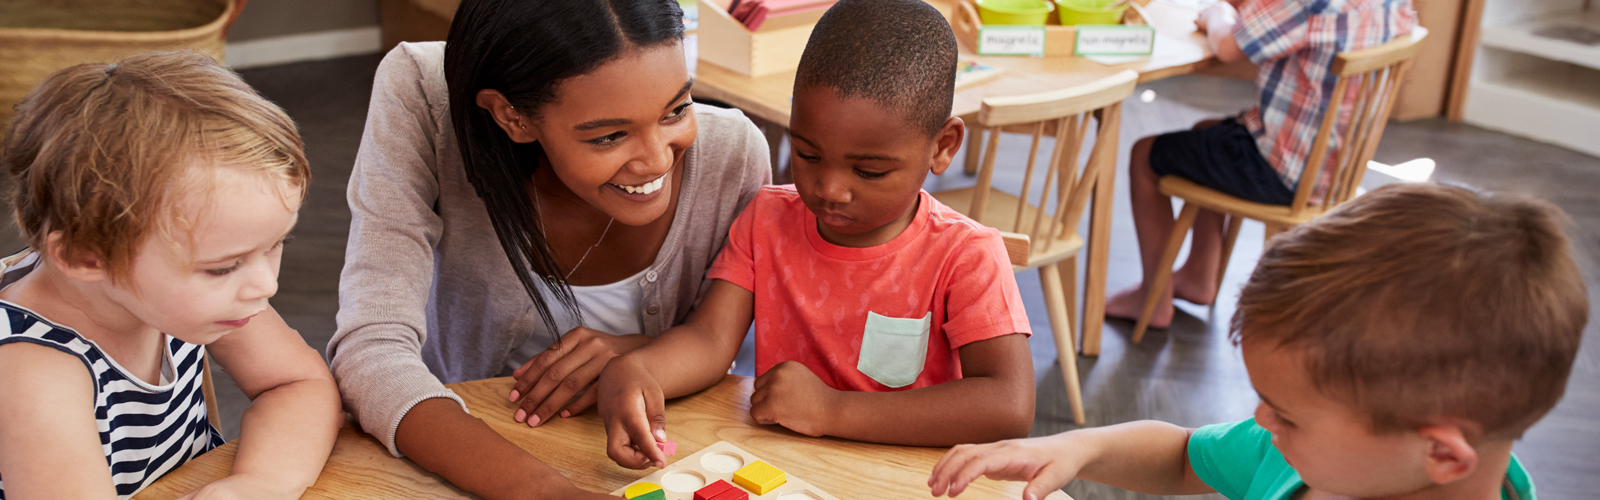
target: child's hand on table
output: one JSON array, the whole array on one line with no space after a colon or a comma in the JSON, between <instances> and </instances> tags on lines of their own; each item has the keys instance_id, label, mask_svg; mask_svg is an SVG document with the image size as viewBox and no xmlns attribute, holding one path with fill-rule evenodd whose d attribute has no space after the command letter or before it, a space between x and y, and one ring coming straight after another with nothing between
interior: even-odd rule
<instances>
[{"instance_id":1,"label":"child's hand on table","mask_svg":"<svg viewBox=\"0 0 1600 500\"><path fill-rule=\"evenodd\" d=\"M826 434L826 421L838 415L833 409L839 392L825 384L804 364L793 361L786 361L775 366L756 379L751 397L751 416L757 423L765 425L777 424L799 433L814 437Z\"/></svg>"},{"instance_id":2,"label":"child's hand on table","mask_svg":"<svg viewBox=\"0 0 1600 500\"><path fill-rule=\"evenodd\" d=\"M598 414L603 419L607 435L607 455L618 465L633 469L642 469L650 466L664 467L666 455L657 443L666 441L664 399L663 392L653 376L636 358L624 356L607 365L596 385Z\"/></svg>"},{"instance_id":3,"label":"child's hand on table","mask_svg":"<svg viewBox=\"0 0 1600 500\"><path fill-rule=\"evenodd\" d=\"M1023 500L1038 500L1063 487L1077 476L1084 464L1071 442L1072 438L1069 433L1036 438L1010 440L978 445L958 445L951 449L934 467L928 483L933 496L957 496L973 481L980 476L998 480L1028 482L1023 494Z\"/></svg>"},{"instance_id":4,"label":"child's hand on table","mask_svg":"<svg viewBox=\"0 0 1600 500\"><path fill-rule=\"evenodd\" d=\"M613 335L579 326L566 333L560 340L545 351L533 357L512 373L517 382L508 396L511 402L520 402L519 409L512 417L518 422L525 422L531 427L550 420L559 412L561 416L566 417L580 413L596 402L595 388L590 387L611 360L641 347L649 342L649 337L642 335Z\"/></svg>"},{"instance_id":5,"label":"child's hand on table","mask_svg":"<svg viewBox=\"0 0 1600 500\"><path fill-rule=\"evenodd\" d=\"M265 500L272 499L297 499L304 493L304 489L284 490L283 482L267 478L241 474L236 474L210 483L197 490L179 498L179 500L212 500L255 499Z\"/></svg>"}]
</instances>

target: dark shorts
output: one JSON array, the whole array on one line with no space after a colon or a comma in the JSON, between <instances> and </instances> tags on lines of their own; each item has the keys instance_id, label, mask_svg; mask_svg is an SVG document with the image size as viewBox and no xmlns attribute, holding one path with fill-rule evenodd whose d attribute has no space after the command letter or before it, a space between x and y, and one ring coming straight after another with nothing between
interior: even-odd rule
<instances>
[{"instance_id":1,"label":"dark shorts","mask_svg":"<svg viewBox=\"0 0 1600 500\"><path fill-rule=\"evenodd\" d=\"M1260 153L1253 137L1247 128L1231 117L1218 124L1207 128L1164 134L1156 137L1153 142L1149 160L1150 167L1158 176L1175 175L1212 189L1254 202L1279 205L1291 205L1295 194Z\"/></svg>"}]
</instances>

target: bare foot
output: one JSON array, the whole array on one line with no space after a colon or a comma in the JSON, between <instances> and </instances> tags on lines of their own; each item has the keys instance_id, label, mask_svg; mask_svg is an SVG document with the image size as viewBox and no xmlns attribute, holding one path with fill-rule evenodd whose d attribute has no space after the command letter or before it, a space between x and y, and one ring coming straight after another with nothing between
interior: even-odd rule
<instances>
[{"instance_id":1,"label":"bare foot","mask_svg":"<svg viewBox=\"0 0 1600 500\"><path fill-rule=\"evenodd\" d=\"M1147 291L1140 286L1134 286L1113 294L1107 301L1105 312L1108 318L1124 319L1136 322L1142 313ZM1174 308L1169 297L1163 305L1157 307L1152 316L1149 327L1156 329L1164 329L1169 326L1174 315Z\"/></svg>"},{"instance_id":2,"label":"bare foot","mask_svg":"<svg viewBox=\"0 0 1600 500\"><path fill-rule=\"evenodd\" d=\"M1172 280L1174 297L1199 305L1209 306L1215 301L1218 290L1216 275L1214 271L1203 273L1186 273L1183 268L1174 273Z\"/></svg>"}]
</instances>

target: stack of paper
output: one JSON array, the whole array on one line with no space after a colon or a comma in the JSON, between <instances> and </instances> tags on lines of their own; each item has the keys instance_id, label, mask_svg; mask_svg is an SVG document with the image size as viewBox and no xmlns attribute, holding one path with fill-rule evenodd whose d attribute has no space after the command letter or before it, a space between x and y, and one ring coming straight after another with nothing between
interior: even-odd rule
<instances>
[{"instance_id":1,"label":"stack of paper","mask_svg":"<svg viewBox=\"0 0 1600 500\"><path fill-rule=\"evenodd\" d=\"M770 19L775 20L800 14L811 14L804 17L808 22L784 24L810 24L838 0L733 0L728 10L729 14L751 31L755 31Z\"/></svg>"}]
</instances>

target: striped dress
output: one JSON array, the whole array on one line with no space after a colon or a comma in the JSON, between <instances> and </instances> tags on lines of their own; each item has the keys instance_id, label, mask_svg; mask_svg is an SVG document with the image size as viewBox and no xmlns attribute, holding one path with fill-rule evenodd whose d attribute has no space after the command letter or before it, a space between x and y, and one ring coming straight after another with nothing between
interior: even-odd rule
<instances>
[{"instance_id":1,"label":"striped dress","mask_svg":"<svg viewBox=\"0 0 1600 500\"><path fill-rule=\"evenodd\" d=\"M155 386L130 375L94 343L69 328L52 323L28 309L0 300L0 345L16 342L28 342L53 348L78 357L92 374L96 383L94 409L100 440L119 499L128 498L185 462L223 444L222 436L209 422L202 388L204 348L165 335L166 355L163 372L169 367L170 384ZM30 270L36 259L31 255L16 266L6 269L2 285L8 285ZM0 500L4 500L3 478L0 478Z\"/></svg>"}]
</instances>

